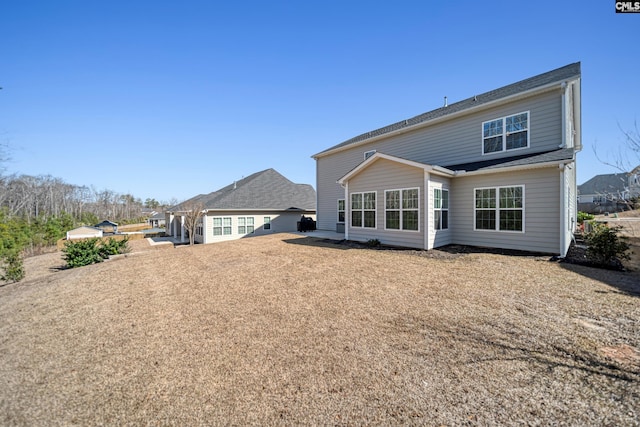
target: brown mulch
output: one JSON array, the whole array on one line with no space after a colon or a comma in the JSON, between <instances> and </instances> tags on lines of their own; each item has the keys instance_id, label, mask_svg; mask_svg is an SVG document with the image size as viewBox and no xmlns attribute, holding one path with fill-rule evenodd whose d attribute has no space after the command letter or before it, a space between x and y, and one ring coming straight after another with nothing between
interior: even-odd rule
<instances>
[{"instance_id":1,"label":"brown mulch","mask_svg":"<svg viewBox=\"0 0 640 427\"><path fill-rule=\"evenodd\" d=\"M554 262L543 256L445 251L374 250L307 237L283 234L194 247L159 248L137 243L131 254L104 263L71 270L60 270L60 253L26 259L27 276L23 282L0 287L0 425L269 425L273 424L368 425L408 424L417 425L637 425L640 414L640 309L640 283L637 272L617 272Z\"/></svg>"}]
</instances>

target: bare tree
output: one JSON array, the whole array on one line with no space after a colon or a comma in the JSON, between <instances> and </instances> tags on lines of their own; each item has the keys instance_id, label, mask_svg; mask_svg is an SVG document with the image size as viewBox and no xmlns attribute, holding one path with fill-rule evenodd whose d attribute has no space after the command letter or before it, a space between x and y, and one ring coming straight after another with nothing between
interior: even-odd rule
<instances>
[{"instance_id":1,"label":"bare tree","mask_svg":"<svg viewBox=\"0 0 640 427\"><path fill-rule=\"evenodd\" d=\"M197 201L187 201L180 206L180 210L184 215L184 227L188 233L190 245L194 245L195 241L195 235L199 227L203 226L202 225L202 219L204 212L204 207L202 203Z\"/></svg>"}]
</instances>

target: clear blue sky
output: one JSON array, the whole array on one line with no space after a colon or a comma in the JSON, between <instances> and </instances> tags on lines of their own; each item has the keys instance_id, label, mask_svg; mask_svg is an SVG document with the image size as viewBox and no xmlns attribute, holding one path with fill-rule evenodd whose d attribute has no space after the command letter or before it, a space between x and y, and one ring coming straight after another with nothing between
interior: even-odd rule
<instances>
[{"instance_id":1,"label":"clear blue sky","mask_svg":"<svg viewBox=\"0 0 640 427\"><path fill-rule=\"evenodd\" d=\"M56 176L69 183L90 186L157 200L182 199L214 190L251 173L273 167L294 182L315 184L315 162L309 156L361 133L440 107L446 94L450 103L578 61L582 62L583 151L578 155L578 183L585 181L595 174L616 172L596 160L591 147L597 145L601 153L616 152L624 141L617 124L629 129L640 116L640 14L615 14L614 1L560 2L547 0L522 2L506 1L277 1L31 1L3 2L0 10L0 143L9 145L12 159L5 172Z\"/></svg>"}]
</instances>

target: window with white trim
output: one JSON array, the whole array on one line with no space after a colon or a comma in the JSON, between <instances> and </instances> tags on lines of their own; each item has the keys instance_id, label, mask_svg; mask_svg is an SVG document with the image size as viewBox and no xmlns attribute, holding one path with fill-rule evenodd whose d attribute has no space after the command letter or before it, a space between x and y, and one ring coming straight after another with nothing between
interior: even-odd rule
<instances>
[{"instance_id":1,"label":"window with white trim","mask_svg":"<svg viewBox=\"0 0 640 427\"><path fill-rule=\"evenodd\" d=\"M475 189L475 206L474 210L475 216L475 230L513 231L520 232L524 232L524 186L512 186L510 187L481 188Z\"/></svg>"},{"instance_id":2,"label":"window with white trim","mask_svg":"<svg viewBox=\"0 0 640 427\"><path fill-rule=\"evenodd\" d=\"M449 209L449 191L446 189L434 188L434 230L444 230L448 229Z\"/></svg>"},{"instance_id":3,"label":"window with white trim","mask_svg":"<svg viewBox=\"0 0 640 427\"><path fill-rule=\"evenodd\" d=\"M376 192L365 192L361 193L351 193L351 226L353 227L376 228Z\"/></svg>"},{"instance_id":4,"label":"window with white trim","mask_svg":"<svg viewBox=\"0 0 640 427\"><path fill-rule=\"evenodd\" d=\"M482 123L483 140L482 153L487 154L525 148L529 146L529 111L513 115L500 118Z\"/></svg>"},{"instance_id":5,"label":"window with white trim","mask_svg":"<svg viewBox=\"0 0 640 427\"><path fill-rule=\"evenodd\" d=\"M232 221L231 217L215 217L212 219L213 227L213 236L228 235L232 235Z\"/></svg>"},{"instance_id":6,"label":"window with white trim","mask_svg":"<svg viewBox=\"0 0 640 427\"><path fill-rule=\"evenodd\" d=\"M374 155L376 152L376 150L372 150L364 152L364 160L366 160L370 157Z\"/></svg>"},{"instance_id":7,"label":"window with white trim","mask_svg":"<svg viewBox=\"0 0 640 427\"><path fill-rule=\"evenodd\" d=\"M254 217L238 217L238 234L250 234L254 232Z\"/></svg>"},{"instance_id":8,"label":"window with white trim","mask_svg":"<svg viewBox=\"0 0 640 427\"><path fill-rule=\"evenodd\" d=\"M394 230L419 231L419 188L411 188L409 189L385 190L385 229Z\"/></svg>"},{"instance_id":9,"label":"window with white trim","mask_svg":"<svg viewBox=\"0 0 640 427\"><path fill-rule=\"evenodd\" d=\"M270 230L271 228L271 218L267 216L263 218L263 229L266 230Z\"/></svg>"},{"instance_id":10,"label":"window with white trim","mask_svg":"<svg viewBox=\"0 0 640 427\"><path fill-rule=\"evenodd\" d=\"M345 221L345 200L343 199L338 199L337 204L337 210L338 218L337 222L342 223L346 222Z\"/></svg>"}]
</instances>

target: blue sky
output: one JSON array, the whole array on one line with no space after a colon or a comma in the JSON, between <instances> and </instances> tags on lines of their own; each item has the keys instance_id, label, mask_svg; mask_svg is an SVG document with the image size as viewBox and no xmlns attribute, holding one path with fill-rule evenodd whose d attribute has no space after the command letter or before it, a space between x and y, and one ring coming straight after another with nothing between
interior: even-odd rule
<instances>
[{"instance_id":1,"label":"blue sky","mask_svg":"<svg viewBox=\"0 0 640 427\"><path fill-rule=\"evenodd\" d=\"M578 61L582 62L582 114L584 150L578 155L578 183L585 181L595 174L617 172L596 160L592 148L595 144L602 156L618 153L624 142L618 124L629 130L640 117L640 14L615 14L614 1L565 2L463 1L329 1L317 2L283 1L217 2L213 1L26 1L2 3L0 16L0 143L9 146L11 158L4 173L56 176L69 183L133 194L141 199L178 200L214 190L254 172L273 167L294 182L315 184L315 161L309 156L361 133L440 107L446 95L450 103Z\"/></svg>"}]
</instances>

